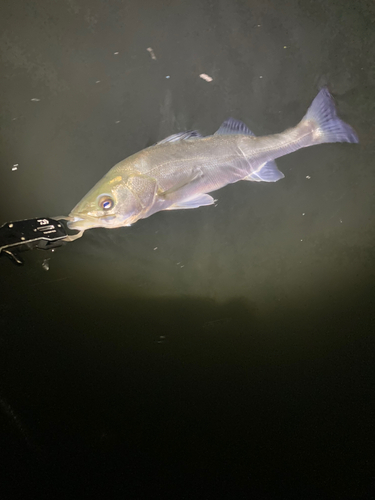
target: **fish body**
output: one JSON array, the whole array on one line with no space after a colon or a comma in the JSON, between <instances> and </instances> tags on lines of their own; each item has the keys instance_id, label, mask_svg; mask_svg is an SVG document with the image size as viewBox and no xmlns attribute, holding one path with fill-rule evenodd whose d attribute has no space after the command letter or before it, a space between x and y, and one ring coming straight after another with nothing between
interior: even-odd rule
<instances>
[{"instance_id":1,"label":"fish body","mask_svg":"<svg viewBox=\"0 0 375 500\"><path fill-rule=\"evenodd\" d=\"M141 219L163 210L188 209L212 204L216 201L208 193L215 191L229 184L242 180L260 182L276 182L285 176L277 168L274 159L305 147L328 142L358 142L357 135L351 127L338 118L332 98L327 89L323 88L314 100L305 116L298 125L281 133L268 136L257 137L241 122L232 118L226 120L214 135L205 137L194 131L176 134L127 158L116 165L92 188L70 213L68 225L71 229L84 230L96 227L112 228L130 225Z\"/></svg>"}]
</instances>

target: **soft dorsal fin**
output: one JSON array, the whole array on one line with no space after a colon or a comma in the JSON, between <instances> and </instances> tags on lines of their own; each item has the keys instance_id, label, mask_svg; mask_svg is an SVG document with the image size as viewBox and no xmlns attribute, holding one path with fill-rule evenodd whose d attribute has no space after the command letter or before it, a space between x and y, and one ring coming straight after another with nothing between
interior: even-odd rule
<instances>
[{"instance_id":1,"label":"soft dorsal fin","mask_svg":"<svg viewBox=\"0 0 375 500\"><path fill-rule=\"evenodd\" d=\"M228 119L224 121L220 127L215 133L214 135L247 135L256 136L242 121L232 118L228 118Z\"/></svg>"},{"instance_id":2,"label":"soft dorsal fin","mask_svg":"<svg viewBox=\"0 0 375 500\"><path fill-rule=\"evenodd\" d=\"M202 136L198 131L187 131L185 132L181 132L171 135L160 141L155 144L161 144L180 141L190 139L203 137Z\"/></svg>"}]
</instances>

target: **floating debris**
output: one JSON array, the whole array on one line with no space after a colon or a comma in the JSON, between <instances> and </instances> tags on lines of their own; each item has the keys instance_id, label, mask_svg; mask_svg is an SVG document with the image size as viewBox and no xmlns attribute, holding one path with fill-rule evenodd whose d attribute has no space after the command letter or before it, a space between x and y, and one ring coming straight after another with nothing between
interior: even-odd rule
<instances>
[{"instance_id":1,"label":"floating debris","mask_svg":"<svg viewBox=\"0 0 375 500\"><path fill-rule=\"evenodd\" d=\"M153 249L154 251L158 249L158 247L156 247Z\"/></svg>"},{"instance_id":2,"label":"floating debris","mask_svg":"<svg viewBox=\"0 0 375 500\"><path fill-rule=\"evenodd\" d=\"M168 79L171 77L169 76L167 76L164 78Z\"/></svg>"},{"instance_id":3,"label":"floating debris","mask_svg":"<svg viewBox=\"0 0 375 500\"><path fill-rule=\"evenodd\" d=\"M50 260L48 257L46 260L45 258L42 264L42 268L46 271L50 270L49 269L49 260Z\"/></svg>"},{"instance_id":4,"label":"floating debris","mask_svg":"<svg viewBox=\"0 0 375 500\"><path fill-rule=\"evenodd\" d=\"M17 166L13 166L12 169L12 171L16 171L17 170Z\"/></svg>"},{"instance_id":5,"label":"floating debris","mask_svg":"<svg viewBox=\"0 0 375 500\"><path fill-rule=\"evenodd\" d=\"M149 48L145 49L149 52L152 59L155 60L157 59L152 48L150 46Z\"/></svg>"},{"instance_id":6,"label":"floating debris","mask_svg":"<svg viewBox=\"0 0 375 500\"><path fill-rule=\"evenodd\" d=\"M307 179L311 179L311 177L307 175L306 178Z\"/></svg>"},{"instance_id":7,"label":"floating debris","mask_svg":"<svg viewBox=\"0 0 375 500\"><path fill-rule=\"evenodd\" d=\"M31 101L38 102L41 100L38 98L32 98Z\"/></svg>"},{"instance_id":8,"label":"floating debris","mask_svg":"<svg viewBox=\"0 0 375 500\"><path fill-rule=\"evenodd\" d=\"M115 54L113 55L118 55L120 53L117 51L113 53Z\"/></svg>"},{"instance_id":9,"label":"floating debris","mask_svg":"<svg viewBox=\"0 0 375 500\"><path fill-rule=\"evenodd\" d=\"M96 84L100 83L100 80L98 80L95 82Z\"/></svg>"},{"instance_id":10,"label":"floating debris","mask_svg":"<svg viewBox=\"0 0 375 500\"><path fill-rule=\"evenodd\" d=\"M201 76L199 77L206 81L209 82L213 81L213 78L208 75L203 73L203 74L198 75Z\"/></svg>"},{"instance_id":11,"label":"floating debris","mask_svg":"<svg viewBox=\"0 0 375 500\"><path fill-rule=\"evenodd\" d=\"M120 123L120 120L118 120L114 122L117 124Z\"/></svg>"}]
</instances>

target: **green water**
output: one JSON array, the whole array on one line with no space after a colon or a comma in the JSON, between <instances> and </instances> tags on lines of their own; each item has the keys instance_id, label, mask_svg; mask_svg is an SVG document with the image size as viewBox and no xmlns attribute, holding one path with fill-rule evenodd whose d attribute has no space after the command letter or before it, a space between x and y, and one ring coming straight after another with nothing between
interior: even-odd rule
<instances>
[{"instance_id":1,"label":"green water","mask_svg":"<svg viewBox=\"0 0 375 500\"><path fill-rule=\"evenodd\" d=\"M242 120L258 135L278 132L300 121L320 85L327 84L336 99L339 115L355 128L361 145L334 144L305 149L276 161L286 178L276 184L238 183L215 193L219 205L195 210L159 213L128 228L88 231L84 237L49 254L38 251L24 255L25 266L19 269L4 257L0 261L0 463L8 478L0 486L4 498L16 492L43 497L83 498L96 494L110 498L300 498L372 498L374 494L374 361L375 345L374 288L375 254L373 147L374 117L374 8L370 2L228 2L108 2L71 0L59 3L10 3L3 7L0 25L1 222L33 217L66 214L110 167L125 157L179 130L195 129L210 135L229 115ZM214 79L210 83L198 77L203 72ZM41 264L49 257L49 272Z\"/></svg>"}]
</instances>

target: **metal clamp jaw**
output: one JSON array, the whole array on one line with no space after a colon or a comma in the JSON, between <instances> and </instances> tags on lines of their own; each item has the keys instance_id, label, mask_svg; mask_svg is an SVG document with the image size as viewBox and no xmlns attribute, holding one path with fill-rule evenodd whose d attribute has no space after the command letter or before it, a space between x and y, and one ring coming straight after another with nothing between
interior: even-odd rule
<instances>
[{"instance_id":1,"label":"metal clamp jaw","mask_svg":"<svg viewBox=\"0 0 375 500\"><path fill-rule=\"evenodd\" d=\"M5 223L0 228L0 256L4 254L11 258L16 263L20 265L24 262L17 256L18 252L35 249L35 248L46 250L58 247L64 244L64 239L69 240L65 229L62 223L55 219L47 218L37 218Z\"/></svg>"}]
</instances>

